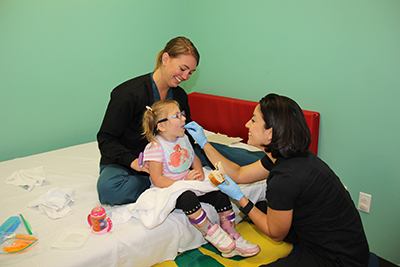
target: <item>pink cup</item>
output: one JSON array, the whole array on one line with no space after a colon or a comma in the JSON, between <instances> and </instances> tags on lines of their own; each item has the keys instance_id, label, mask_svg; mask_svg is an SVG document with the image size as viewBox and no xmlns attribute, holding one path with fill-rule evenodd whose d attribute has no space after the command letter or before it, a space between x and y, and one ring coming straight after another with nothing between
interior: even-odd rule
<instances>
[{"instance_id":1,"label":"pink cup","mask_svg":"<svg viewBox=\"0 0 400 267\"><path fill-rule=\"evenodd\" d=\"M96 234L103 234L110 231L112 227L112 223L111 219L106 216L106 212L104 208L100 206L92 209L91 213L88 216L88 222L91 227L92 227L92 232Z\"/></svg>"}]
</instances>

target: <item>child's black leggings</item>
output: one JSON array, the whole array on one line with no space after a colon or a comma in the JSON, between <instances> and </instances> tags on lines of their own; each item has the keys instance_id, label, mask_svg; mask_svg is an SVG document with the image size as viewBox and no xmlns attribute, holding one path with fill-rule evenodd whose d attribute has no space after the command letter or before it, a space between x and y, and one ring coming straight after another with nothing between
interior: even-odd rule
<instances>
[{"instance_id":1,"label":"child's black leggings","mask_svg":"<svg viewBox=\"0 0 400 267\"><path fill-rule=\"evenodd\" d=\"M214 206L217 212L221 212L226 211L232 209L232 205L228 196L220 191L213 191L201 196L196 196L196 194L189 190L183 193L178 197L177 202L175 207L178 209L182 209L186 215L192 214L199 210L201 206L200 202L208 203Z\"/></svg>"}]
</instances>

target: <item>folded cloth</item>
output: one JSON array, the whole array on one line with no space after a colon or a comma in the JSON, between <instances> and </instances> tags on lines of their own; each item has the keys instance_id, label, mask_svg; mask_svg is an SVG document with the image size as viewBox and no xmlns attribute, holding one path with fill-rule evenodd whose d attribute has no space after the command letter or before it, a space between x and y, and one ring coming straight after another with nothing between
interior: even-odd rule
<instances>
[{"instance_id":1,"label":"folded cloth","mask_svg":"<svg viewBox=\"0 0 400 267\"><path fill-rule=\"evenodd\" d=\"M28 204L28 207L35 207L37 206L39 210L45 213L52 219L57 219L65 217L71 213L72 213L72 209L67 205L71 202L74 202L75 190L70 188L65 188L61 189L57 187L52 189L46 193L42 196Z\"/></svg>"},{"instance_id":2,"label":"folded cloth","mask_svg":"<svg viewBox=\"0 0 400 267\"><path fill-rule=\"evenodd\" d=\"M218 133L216 134L212 134L214 135L207 136L208 141L211 142L223 144L228 146L232 144L237 143L243 140L242 138L238 137L227 137L229 136L222 134Z\"/></svg>"},{"instance_id":3,"label":"folded cloth","mask_svg":"<svg viewBox=\"0 0 400 267\"><path fill-rule=\"evenodd\" d=\"M7 184L11 184L16 186L20 186L29 191L30 191L36 186L40 186L44 182L46 174L43 166L39 166L39 167L23 170L16 171L9 177L5 180L6 185Z\"/></svg>"}]
</instances>

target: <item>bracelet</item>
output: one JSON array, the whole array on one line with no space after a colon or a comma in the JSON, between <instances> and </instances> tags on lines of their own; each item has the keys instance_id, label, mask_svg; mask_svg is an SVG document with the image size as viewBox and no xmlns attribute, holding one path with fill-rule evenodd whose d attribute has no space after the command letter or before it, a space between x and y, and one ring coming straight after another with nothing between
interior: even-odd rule
<instances>
[{"instance_id":1,"label":"bracelet","mask_svg":"<svg viewBox=\"0 0 400 267\"><path fill-rule=\"evenodd\" d=\"M253 209L254 205L250 200L249 201L245 207L241 207L239 208L241 212L245 214L245 215L249 215L247 214Z\"/></svg>"}]
</instances>

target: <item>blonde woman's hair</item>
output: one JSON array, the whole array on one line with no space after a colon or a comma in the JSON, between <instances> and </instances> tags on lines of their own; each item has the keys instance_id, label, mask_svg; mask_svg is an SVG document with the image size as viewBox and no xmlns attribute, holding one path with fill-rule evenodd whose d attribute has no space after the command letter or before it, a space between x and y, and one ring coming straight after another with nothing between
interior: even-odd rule
<instances>
[{"instance_id":1,"label":"blonde woman's hair","mask_svg":"<svg viewBox=\"0 0 400 267\"><path fill-rule=\"evenodd\" d=\"M177 37L172 39L166 44L165 48L158 53L156 61L156 65L154 71L155 71L161 67L162 63L162 56L166 51L170 57L174 58L179 56L183 54L188 55L193 55L197 62L196 66L199 64L200 56L197 49L194 45L188 38L184 37Z\"/></svg>"},{"instance_id":2,"label":"blonde woman's hair","mask_svg":"<svg viewBox=\"0 0 400 267\"><path fill-rule=\"evenodd\" d=\"M151 107L146 106L146 110L144 113L142 121L143 132L142 135L146 138L148 142L156 141L154 135L159 131L156 127L157 122L162 119L167 118L169 110L173 108L173 105L176 105L180 109L178 102L174 100L163 100L155 102Z\"/></svg>"}]
</instances>

